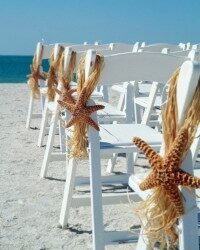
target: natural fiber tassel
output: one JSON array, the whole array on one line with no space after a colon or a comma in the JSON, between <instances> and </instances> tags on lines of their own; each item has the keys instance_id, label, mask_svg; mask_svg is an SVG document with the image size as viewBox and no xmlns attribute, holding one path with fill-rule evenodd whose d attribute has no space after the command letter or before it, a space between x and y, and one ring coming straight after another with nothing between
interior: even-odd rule
<instances>
[{"instance_id":1,"label":"natural fiber tassel","mask_svg":"<svg viewBox=\"0 0 200 250\"><path fill-rule=\"evenodd\" d=\"M40 95L39 82L40 79L45 80L46 78L46 76L44 72L41 73L40 70L41 63L42 61L43 51L44 47L42 45L38 59L38 61L36 55L34 55L32 65L30 65L31 74L27 75L28 79L29 77L28 84L31 90L33 98L35 99L39 98Z\"/></svg>"},{"instance_id":2,"label":"natural fiber tassel","mask_svg":"<svg viewBox=\"0 0 200 250\"><path fill-rule=\"evenodd\" d=\"M64 48L60 46L58 54L55 60L54 57L54 52L51 56L50 61L50 67L47 76L47 96L49 101L54 101L55 95L55 86L59 85L58 84L57 73L60 61Z\"/></svg>"}]
</instances>

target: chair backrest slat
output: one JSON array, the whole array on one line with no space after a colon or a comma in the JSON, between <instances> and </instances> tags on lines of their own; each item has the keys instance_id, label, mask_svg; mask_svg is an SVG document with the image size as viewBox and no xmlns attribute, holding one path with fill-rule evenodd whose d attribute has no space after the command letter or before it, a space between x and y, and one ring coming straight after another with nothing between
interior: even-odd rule
<instances>
[{"instance_id":1,"label":"chair backrest slat","mask_svg":"<svg viewBox=\"0 0 200 250\"><path fill-rule=\"evenodd\" d=\"M190 59L183 57L179 57L168 54L154 53L142 52L144 53L126 53L107 56L104 57L105 64L106 66L103 70L100 77L99 81L99 85L105 85L103 84L111 85L117 83L128 81L133 81L133 80L137 81L146 80L153 82L154 81L164 83L169 79L173 71L175 71L184 61Z\"/></svg>"},{"instance_id":2,"label":"chair backrest slat","mask_svg":"<svg viewBox=\"0 0 200 250\"><path fill-rule=\"evenodd\" d=\"M181 46L172 44L162 43L160 44L154 44L146 46L142 48L141 47L141 51L157 52L161 52L163 50L161 49L168 48L171 52L173 51L177 51L183 49Z\"/></svg>"}]
</instances>

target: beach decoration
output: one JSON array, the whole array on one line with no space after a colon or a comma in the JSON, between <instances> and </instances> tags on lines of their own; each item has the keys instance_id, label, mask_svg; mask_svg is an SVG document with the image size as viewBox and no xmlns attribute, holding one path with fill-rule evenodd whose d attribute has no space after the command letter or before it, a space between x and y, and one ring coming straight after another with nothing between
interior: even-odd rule
<instances>
[{"instance_id":1,"label":"beach decoration","mask_svg":"<svg viewBox=\"0 0 200 250\"><path fill-rule=\"evenodd\" d=\"M58 75L59 85L60 83L59 89L55 87L55 92L60 95L60 99L61 101L74 104L75 102L75 101L72 96L73 93L76 92L76 89L71 89L71 83L76 64L76 52L74 51L73 50L70 56L69 64L66 71L65 69L64 71L64 53L62 54L58 71Z\"/></svg>"},{"instance_id":2,"label":"beach decoration","mask_svg":"<svg viewBox=\"0 0 200 250\"><path fill-rule=\"evenodd\" d=\"M68 102L66 102L58 100L58 103L63 107L69 111L72 115L72 116L68 122L66 124L66 128L68 128L75 124L79 123L83 123L88 125L99 131L99 126L94 122L90 116L92 113L102 109L106 107L102 105L86 106L86 102L87 100L85 98L87 90L86 87L84 87L81 92L75 104L71 104Z\"/></svg>"},{"instance_id":3,"label":"beach decoration","mask_svg":"<svg viewBox=\"0 0 200 250\"><path fill-rule=\"evenodd\" d=\"M90 117L91 114L96 111L104 108L104 105L86 106L87 102L97 85L103 65L104 61L102 56L98 55L97 54L93 69L89 76L87 80L85 80L85 59L83 58L80 60L78 72L78 77L77 92L78 96L77 100L74 105L67 101L58 101L60 105L70 111L72 115L71 119L67 122L66 127L69 127L73 125L73 131L72 137L69 144L72 157L79 158L83 158L87 156L87 129L88 125L91 126L97 130L99 130L98 126Z\"/></svg>"},{"instance_id":4,"label":"beach decoration","mask_svg":"<svg viewBox=\"0 0 200 250\"><path fill-rule=\"evenodd\" d=\"M163 133L165 145L164 153L163 157L156 152L145 142L139 138L133 138L133 142L145 155L149 161L151 168L149 175L140 183L141 190L151 189L151 193L146 200L140 202L136 210L143 224L143 233L147 238L148 242L146 243L152 246L157 242L161 242L161 249L167 246L172 248L176 246L178 237L176 221L185 213L184 206L179 186L182 186L189 189L194 188L200 188L200 178L195 177L183 171L180 167L189 148L192 143L200 121L200 80L192 101L187 110L184 122L181 126L178 125L177 118L176 90L179 73L179 68L173 75L170 81L168 100L162 112L163 120Z\"/></svg>"},{"instance_id":5,"label":"beach decoration","mask_svg":"<svg viewBox=\"0 0 200 250\"><path fill-rule=\"evenodd\" d=\"M42 61L43 52L44 48L42 44L40 52L38 59L35 53L32 64L30 66L31 74L27 75L28 79L28 84L31 89L32 94L34 99L40 98L38 97L40 96L39 81L40 79L45 80L46 80L46 74L44 72L40 72L40 68Z\"/></svg>"},{"instance_id":6,"label":"beach decoration","mask_svg":"<svg viewBox=\"0 0 200 250\"><path fill-rule=\"evenodd\" d=\"M47 96L49 101L54 101L55 95L55 90L54 86L56 85L57 87L58 83L58 77L57 73L60 62L61 57L64 49L62 46L59 46L59 50L57 56L55 57L53 52L50 58L50 67L47 76Z\"/></svg>"}]
</instances>

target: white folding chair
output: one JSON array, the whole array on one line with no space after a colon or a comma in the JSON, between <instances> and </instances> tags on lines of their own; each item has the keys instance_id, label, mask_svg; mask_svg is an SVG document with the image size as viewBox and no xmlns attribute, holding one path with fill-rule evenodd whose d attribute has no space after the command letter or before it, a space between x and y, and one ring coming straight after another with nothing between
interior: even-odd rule
<instances>
[{"instance_id":1,"label":"white folding chair","mask_svg":"<svg viewBox=\"0 0 200 250\"><path fill-rule=\"evenodd\" d=\"M134 100L135 110L135 120L139 123L145 124L149 125L153 127L157 126L160 127L160 122L158 118L160 114L162 102L162 97L163 89L165 88L165 84L161 83L153 82L151 86L150 91L148 96L142 96L138 94L135 94ZM188 51L187 49L187 52L183 51L177 52L171 52L169 51L170 54L176 56L185 56L185 60L186 60L186 56L192 60L199 60L199 55L196 50ZM141 84L144 85L144 82ZM152 117L153 115L153 119L151 119Z\"/></svg>"},{"instance_id":2,"label":"white folding chair","mask_svg":"<svg viewBox=\"0 0 200 250\"><path fill-rule=\"evenodd\" d=\"M65 143L64 142L65 138L62 132L63 128L59 125L60 132L60 140L61 154L52 154L53 149L53 145L58 121L61 126L61 120L59 119L59 113L60 113L56 99L54 103L50 102L51 103L47 102L45 106L46 106L43 116L38 142L38 146L42 146L45 134L47 121L47 115L50 110L52 115L50 126L49 135L47 140L47 144L43 160L41 172L41 177L46 177L48 166L50 161L60 161L65 160L64 156L66 151ZM133 117L131 108L132 108L131 102L132 98L131 85L127 83L127 91L125 95L126 105L126 110L124 111L119 110L107 103L103 102L98 102L106 107L106 108L98 113L99 121L102 123L111 123L114 121L121 122L125 122L129 123L132 122L132 117ZM66 48L65 53L65 60L68 61L73 49L76 49L76 46L70 48ZM100 54L113 54L119 51L99 50ZM77 52L77 61L76 65L78 65L79 59L85 54L84 50L83 52ZM99 97L96 92L92 96L97 98ZM116 49L120 50L119 45ZM66 62L65 64L66 68L68 65ZM121 50L124 50L124 45ZM61 119L65 117L60 117ZM125 49L127 49L126 45Z\"/></svg>"},{"instance_id":3,"label":"white folding chair","mask_svg":"<svg viewBox=\"0 0 200 250\"><path fill-rule=\"evenodd\" d=\"M127 183L127 177L134 171L131 164L127 170L127 174L122 175L108 176L101 177L101 154L125 153L131 155L138 150L131 142L133 136L140 136L145 139L151 145L157 149L160 148L161 140L161 134L148 126L139 124L108 124L106 125L101 125L100 133L90 127L88 129L88 145L90 173L89 181L87 178L76 177L76 170L77 160L70 158L67 167L67 176L66 180L63 200L60 217L60 224L65 227L68 221L70 208L75 207L91 205L93 241L93 249L98 250L104 249L106 244L116 244L118 240L124 242L131 240L136 240L137 237L130 235L130 232L105 232L103 225L102 203L105 205L119 203L126 200L124 195L112 194L108 196L104 194L102 197L101 185L107 183ZM107 84L112 85L117 82L121 82L134 80L139 81L148 79L149 81L166 82L174 70L180 66L184 62L184 58L176 57L164 54L150 53L128 53L119 55L105 56L104 59L105 65L99 80L99 85ZM77 197L72 193L76 185L90 183L90 197ZM96 56L95 51L88 51L86 59L85 71L87 78L92 69ZM97 114L90 116L97 121ZM134 192L130 196L137 200ZM95 102L89 101L88 106Z\"/></svg>"},{"instance_id":4,"label":"white folding chair","mask_svg":"<svg viewBox=\"0 0 200 250\"><path fill-rule=\"evenodd\" d=\"M31 123L32 119L42 118L42 114L44 110L45 98L46 93L46 89L45 85L46 85L44 80L40 79L39 81L40 91L40 95L39 102L40 100L41 106L41 113L36 113L38 114L33 113L34 105L38 100L34 99L32 93L30 93L30 97L28 111L26 123L26 128L30 128ZM42 49L43 51L41 60L48 59L49 59L54 49L55 45L56 44L43 44L39 42L40 43L37 43L35 54L38 61L39 59L39 54L40 56ZM70 43L68 44L62 44L62 46L72 45ZM41 68L41 72L43 71L42 67L39 68Z\"/></svg>"},{"instance_id":5,"label":"white folding chair","mask_svg":"<svg viewBox=\"0 0 200 250\"><path fill-rule=\"evenodd\" d=\"M127 52L132 51L133 47L133 45L129 44L116 44L94 45L74 45L73 44L72 49L77 52L82 52L83 55L88 48L92 49L96 48L95 49L103 52L103 50L108 51L108 54L110 50L117 52L117 51L122 53L123 52ZM110 117L112 116L112 120L114 120L114 115L118 121L121 121L125 119L126 114L125 112L121 112L121 114L119 109L119 112L108 115L107 116L105 112L104 120L107 118L109 120L111 119ZM101 99L101 98L105 101L107 102L108 101L108 97L107 88L103 88L101 93L96 92L95 94L96 98ZM45 132L45 127L43 122L42 123L40 133L38 141L38 146L42 146ZM48 108L51 112L51 108L53 112L54 112L56 104L50 103L48 103ZM44 121L47 120L46 115L48 113L44 113L43 117L43 121ZM112 112L114 111L112 107L108 105L107 104L107 108L111 110ZM57 47L55 45L55 51L57 51ZM57 46L59 46L58 43ZM117 117L116 115L118 113Z\"/></svg>"},{"instance_id":6,"label":"white folding chair","mask_svg":"<svg viewBox=\"0 0 200 250\"><path fill-rule=\"evenodd\" d=\"M34 114L33 111L35 101L31 93L30 98L28 112L26 124L26 128L29 128L31 123L31 121L32 119L41 118L44 110L45 101L47 90L47 88L44 80L39 80L40 90L40 97L39 101L41 102L41 113L38 114ZM49 59L53 52L55 49L55 51L59 49L59 46L66 47L72 45L72 43L64 43L48 44L43 44L39 42L40 43L37 43L35 54L37 58L38 61L39 57L40 53L41 55L41 51L43 48L42 60L47 59ZM99 50L100 49L110 49L110 44L105 44L101 45L95 44L84 44L85 50L86 50L90 48L96 49L98 45ZM78 48L78 46L82 47L83 45L77 45L77 50ZM41 73L42 71L43 70L41 66ZM130 48L132 47L130 44ZM115 45L118 46L118 44Z\"/></svg>"},{"instance_id":7,"label":"white folding chair","mask_svg":"<svg viewBox=\"0 0 200 250\"><path fill-rule=\"evenodd\" d=\"M191 61L187 61L182 65L181 70L179 76L177 87L177 94L178 116L178 120L180 127L182 123L183 123L187 108L191 101L195 92L198 82L200 74L200 64ZM190 193L182 189L186 214L183 217L179 222L179 250L192 249L199 249L198 228L197 218L197 214L196 197ZM185 159L182 164L181 168L187 172L193 174L193 167L196 160L197 150L199 146L200 139L196 138L193 143ZM144 175L137 175L133 174L129 179L129 185L143 200L148 196L149 192L142 192L139 188L139 184L144 177ZM137 246L137 250L141 249L145 250L149 249L145 243L143 239L144 235L140 235L139 241ZM199 135L200 129L197 131L197 135ZM162 149L161 152L162 155Z\"/></svg>"}]
</instances>

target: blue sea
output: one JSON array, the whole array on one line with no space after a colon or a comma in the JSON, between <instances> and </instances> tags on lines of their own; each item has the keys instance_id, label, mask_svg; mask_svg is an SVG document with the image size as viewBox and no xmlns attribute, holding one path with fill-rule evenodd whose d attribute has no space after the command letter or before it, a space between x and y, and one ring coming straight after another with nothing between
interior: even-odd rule
<instances>
[{"instance_id":1,"label":"blue sea","mask_svg":"<svg viewBox=\"0 0 200 250\"><path fill-rule=\"evenodd\" d=\"M25 83L27 82L27 78L26 75L30 73L30 65L32 62L33 56L0 56L0 83ZM49 60L43 60L43 67L44 71L47 71L49 66L48 61Z\"/></svg>"}]
</instances>

